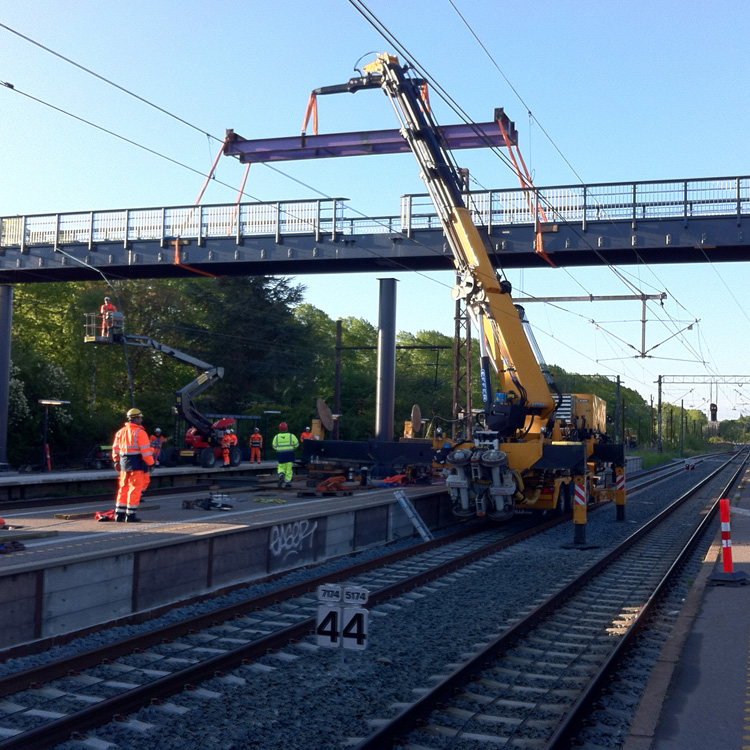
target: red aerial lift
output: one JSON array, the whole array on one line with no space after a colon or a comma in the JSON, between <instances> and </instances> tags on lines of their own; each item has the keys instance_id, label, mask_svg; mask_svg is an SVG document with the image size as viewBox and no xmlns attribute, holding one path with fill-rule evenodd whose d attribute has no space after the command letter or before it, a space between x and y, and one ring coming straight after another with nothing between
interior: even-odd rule
<instances>
[{"instance_id":1,"label":"red aerial lift","mask_svg":"<svg viewBox=\"0 0 750 750\"><path fill-rule=\"evenodd\" d=\"M147 336L124 334L123 329L124 314L118 312L86 313L84 342L99 344L122 344L129 346L149 347L159 352L196 368L200 373L193 381L175 392L174 413L190 426L184 437L185 448L170 446L163 450L160 463L167 466L175 466L182 457L205 468L211 468L222 458L221 440L226 431L234 425L235 421L232 417L223 417L213 422L198 411L192 399L223 377L224 368L214 366L162 344ZM241 461L241 449L236 445L230 449L230 466L238 466Z\"/></svg>"}]
</instances>

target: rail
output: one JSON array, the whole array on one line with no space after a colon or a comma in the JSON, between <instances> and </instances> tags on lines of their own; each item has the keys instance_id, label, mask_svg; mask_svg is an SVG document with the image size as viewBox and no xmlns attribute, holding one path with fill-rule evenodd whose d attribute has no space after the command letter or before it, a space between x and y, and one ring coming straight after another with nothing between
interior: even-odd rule
<instances>
[{"instance_id":1,"label":"rail","mask_svg":"<svg viewBox=\"0 0 750 750\"><path fill-rule=\"evenodd\" d=\"M278 242L282 236L299 235L334 238L339 235L402 233L410 237L413 231L441 228L428 195L402 195L399 216L367 217L346 214L346 199L338 198L276 202L218 204L0 217L0 248L20 248L22 252L30 245L89 245L113 242L125 245L139 241L157 241L165 247L177 239L196 240L200 245L207 239L233 239L239 245L245 237L272 236ZM750 176L544 187L530 189L506 189L470 192L465 196L474 221L490 231L497 226L533 224L538 220L536 206L541 205L550 223L580 224L585 230L587 222L602 221L680 219L750 215Z\"/></svg>"}]
</instances>

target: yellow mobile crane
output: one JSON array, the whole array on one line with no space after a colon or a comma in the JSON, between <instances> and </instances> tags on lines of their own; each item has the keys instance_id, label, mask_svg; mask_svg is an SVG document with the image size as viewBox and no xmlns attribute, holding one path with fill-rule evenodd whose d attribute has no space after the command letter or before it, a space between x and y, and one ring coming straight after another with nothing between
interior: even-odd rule
<instances>
[{"instance_id":1,"label":"yellow mobile crane","mask_svg":"<svg viewBox=\"0 0 750 750\"><path fill-rule=\"evenodd\" d=\"M452 470L446 481L453 500L454 513L459 516L483 515L504 521L520 510L565 510L572 499L577 543L585 538L586 506L592 499L615 498L618 520L624 520L624 447L610 443L606 434L606 404L594 394L559 394L541 356L522 309L512 303L510 283L498 275L491 262L486 238L474 224L463 200L460 175L444 145L425 96L426 80L416 77L408 65L402 66L394 55L382 54L362 70L364 74L340 85L322 87L311 92L311 103L319 95L379 88L390 98L400 123L400 131L417 160L424 181L453 254L458 279L452 296L463 299L479 335L484 410L470 436L454 447L445 460ZM498 387L491 389L490 364L496 373ZM496 110L495 118L501 128L502 110ZM614 473L615 489L610 485Z\"/></svg>"}]
</instances>

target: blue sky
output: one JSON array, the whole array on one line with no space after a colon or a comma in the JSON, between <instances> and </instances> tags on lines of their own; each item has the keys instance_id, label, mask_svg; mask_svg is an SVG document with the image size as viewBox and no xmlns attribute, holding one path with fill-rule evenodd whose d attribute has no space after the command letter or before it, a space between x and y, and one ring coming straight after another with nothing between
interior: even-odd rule
<instances>
[{"instance_id":1,"label":"blue sky","mask_svg":"<svg viewBox=\"0 0 750 750\"><path fill-rule=\"evenodd\" d=\"M211 165L220 139L228 127L250 139L298 134L310 89L348 80L359 57L393 49L347 0L230 3L200 0L107 3L79 0L22 3L0 0L0 22L107 78L196 127L186 126L0 27L0 80L14 84L15 92L0 86L0 215L191 204L203 183L199 175L55 111L24 94L72 113L205 174ZM494 107L503 106L517 125L521 149L538 185L750 175L747 32L750 28L750 5L742 1L580 2L460 0L369 0L367 6L419 63L477 122L490 120ZM659 375L750 375L749 319L746 307L750 269L743 264L630 267L625 269L645 293L668 292L664 310L648 313L647 348L698 318L700 324L653 351L651 359L636 359L630 346L640 346L640 303L567 303L561 309L532 304L526 308L547 361L570 370L616 376L649 399ZM401 194L425 192L411 155L285 163L282 174L256 164L245 188L252 200L287 200L324 195L349 197L352 208L366 215L396 214ZM397 326L402 331L433 329L452 334L451 273L422 275L399 273ZM356 315L377 324L377 274L297 278L309 288L305 299L333 317ZM537 296L624 294L630 292L609 268L507 272L516 289ZM320 132L391 128L396 124L389 102L377 91L320 99ZM516 179L491 152L457 152L458 161L486 188L515 187ZM243 170L235 160L222 159L217 176L233 188L211 183L204 202L232 202ZM750 413L750 388L723 387L718 398L721 419ZM666 387L664 398L705 410L710 396L709 385ZM456 122L456 117L433 93L432 104L441 124Z\"/></svg>"}]
</instances>

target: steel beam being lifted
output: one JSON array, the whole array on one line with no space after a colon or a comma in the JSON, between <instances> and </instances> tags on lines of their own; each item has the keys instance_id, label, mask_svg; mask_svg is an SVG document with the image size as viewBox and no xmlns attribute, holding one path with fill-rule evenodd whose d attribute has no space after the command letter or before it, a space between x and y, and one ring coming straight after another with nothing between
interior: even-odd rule
<instances>
[{"instance_id":1,"label":"steel beam being lifted","mask_svg":"<svg viewBox=\"0 0 750 750\"><path fill-rule=\"evenodd\" d=\"M410 153L410 148L398 129L317 135L306 135L278 138L247 140L229 129L223 153L227 156L237 156L242 163L272 162L322 158L401 153ZM496 122L453 125L438 128L445 146L448 150L506 146L499 126ZM517 144L517 132L512 122L502 113L503 123L513 144Z\"/></svg>"}]
</instances>

